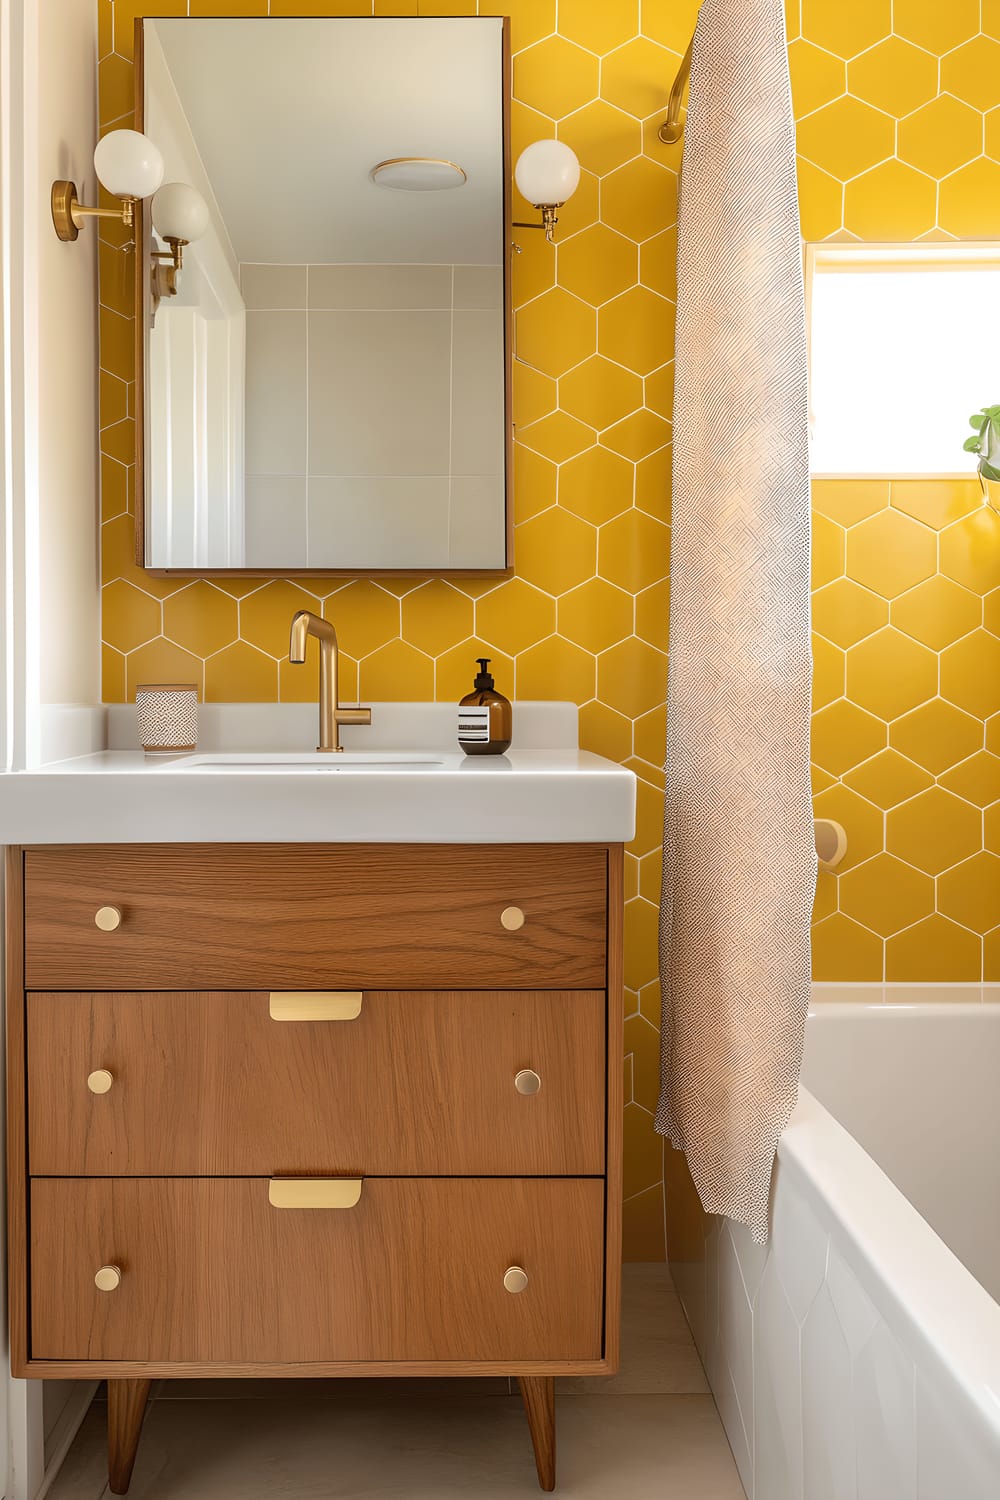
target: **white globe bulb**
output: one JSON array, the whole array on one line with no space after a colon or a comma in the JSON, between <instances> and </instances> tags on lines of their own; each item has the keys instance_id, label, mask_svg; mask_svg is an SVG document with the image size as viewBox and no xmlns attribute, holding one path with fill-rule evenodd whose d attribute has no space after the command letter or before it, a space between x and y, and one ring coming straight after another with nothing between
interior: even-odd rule
<instances>
[{"instance_id":1,"label":"white globe bulb","mask_svg":"<svg viewBox=\"0 0 1000 1500\"><path fill-rule=\"evenodd\" d=\"M580 171L579 161L571 148L564 143L553 139L538 141L526 147L519 157L515 169L515 180L520 193L534 206L563 204L575 191L579 183Z\"/></svg>"},{"instance_id":2,"label":"white globe bulb","mask_svg":"<svg viewBox=\"0 0 1000 1500\"><path fill-rule=\"evenodd\" d=\"M164 170L163 156L156 146L145 134L129 129L120 129L108 133L99 142L94 153L94 165L99 180L108 191L119 197L145 198L156 191L162 181Z\"/></svg>"},{"instance_id":3,"label":"white globe bulb","mask_svg":"<svg viewBox=\"0 0 1000 1500\"><path fill-rule=\"evenodd\" d=\"M152 223L157 233L165 239L172 238L189 242L200 238L208 227L209 217L208 207L199 193L188 184L176 182L166 184L157 191L151 206Z\"/></svg>"}]
</instances>

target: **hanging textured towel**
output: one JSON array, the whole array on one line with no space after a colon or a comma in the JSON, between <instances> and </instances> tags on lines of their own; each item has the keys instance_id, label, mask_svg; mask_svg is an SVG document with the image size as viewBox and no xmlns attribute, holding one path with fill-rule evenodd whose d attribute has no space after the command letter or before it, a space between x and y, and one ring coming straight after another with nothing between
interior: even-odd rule
<instances>
[{"instance_id":1,"label":"hanging textured towel","mask_svg":"<svg viewBox=\"0 0 1000 1500\"><path fill-rule=\"evenodd\" d=\"M656 1128L683 1150L702 1205L748 1226L757 1242L767 1238L770 1180L777 1143L796 1101L809 991L809 928L816 873L809 781L810 683L810 504L807 443L807 362L793 123L782 0L703 0L693 47L680 203L664 872L659 951L663 1000L661 1082Z\"/></svg>"}]
</instances>

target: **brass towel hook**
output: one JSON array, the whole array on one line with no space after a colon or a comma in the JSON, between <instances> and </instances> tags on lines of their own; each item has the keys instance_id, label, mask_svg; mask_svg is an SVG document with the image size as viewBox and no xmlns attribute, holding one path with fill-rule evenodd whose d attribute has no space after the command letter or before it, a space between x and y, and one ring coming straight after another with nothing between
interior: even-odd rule
<instances>
[{"instance_id":1,"label":"brass towel hook","mask_svg":"<svg viewBox=\"0 0 1000 1500\"><path fill-rule=\"evenodd\" d=\"M669 98L666 119L659 129L658 134L660 140L667 144L676 144L682 139L684 127L681 117L682 107L682 96L689 81L693 42L693 37L681 62L673 84Z\"/></svg>"}]
</instances>

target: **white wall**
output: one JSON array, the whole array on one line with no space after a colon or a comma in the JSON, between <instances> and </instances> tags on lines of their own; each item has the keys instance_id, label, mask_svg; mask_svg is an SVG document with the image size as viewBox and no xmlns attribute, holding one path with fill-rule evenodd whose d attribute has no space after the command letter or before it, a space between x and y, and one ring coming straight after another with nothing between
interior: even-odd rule
<instances>
[{"instance_id":1,"label":"white wall","mask_svg":"<svg viewBox=\"0 0 1000 1500\"><path fill-rule=\"evenodd\" d=\"M37 87L29 104L34 117L38 172L33 213L37 238L37 459L38 505L39 699L42 704L100 702L100 643L98 533L97 296L97 227L86 225L76 242L60 243L52 227L47 190L53 177L74 180L84 202L96 202L93 154L96 138L97 8L93 0L46 0L30 7L37 12Z\"/></svg>"}]
</instances>

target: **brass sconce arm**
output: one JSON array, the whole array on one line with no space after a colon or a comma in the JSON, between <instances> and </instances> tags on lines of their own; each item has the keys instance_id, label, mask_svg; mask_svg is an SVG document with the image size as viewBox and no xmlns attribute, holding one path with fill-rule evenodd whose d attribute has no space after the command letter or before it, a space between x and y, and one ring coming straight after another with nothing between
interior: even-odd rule
<instances>
[{"instance_id":1,"label":"brass sconce arm","mask_svg":"<svg viewBox=\"0 0 1000 1500\"><path fill-rule=\"evenodd\" d=\"M533 205L542 215L542 223L519 221L514 221L512 227L544 230L546 240L549 244L554 243L554 231L558 221L557 210L562 207L564 203L540 204Z\"/></svg>"},{"instance_id":2,"label":"brass sconce arm","mask_svg":"<svg viewBox=\"0 0 1000 1500\"><path fill-rule=\"evenodd\" d=\"M75 185L72 181L57 180L52 183L51 200L51 209L53 221L58 238L65 242L75 241L88 217L116 219L129 228L133 223L135 198L124 197L120 208L101 208L88 206L80 203Z\"/></svg>"}]
</instances>

